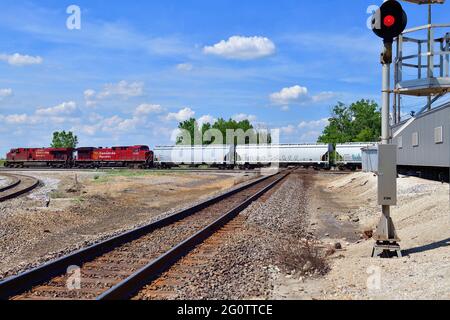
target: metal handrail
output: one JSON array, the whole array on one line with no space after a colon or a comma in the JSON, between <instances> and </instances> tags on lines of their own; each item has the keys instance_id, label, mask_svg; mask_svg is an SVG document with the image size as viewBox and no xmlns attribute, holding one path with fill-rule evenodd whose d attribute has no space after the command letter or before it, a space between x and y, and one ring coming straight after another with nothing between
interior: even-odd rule
<instances>
[{"instance_id":1,"label":"metal handrail","mask_svg":"<svg viewBox=\"0 0 450 320\"><path fill-rule=\"evenodd\" d=\"M401 83L406 84L405 80L410 80L413 83L436 83L432 81L437 77L444 78L450 77L450 24L435 24L429 23L429 24L405 30L396 40L397 46L397 51L394 68L394 78L395 86L398 87ZM400 93L394 93L393 115L395 124L401 122L401 109L402 99ZM404 56L404 43L410 43L416 46L417 52L409 52ZM408 76L409 79L403 75L405 68L417 69L417 77L412 77ZM433 95L429 95L426 109L431 109L434 100ZM421 34L414 38L413 32L427 31L426 39L422 39L425 37ZM439 37L434 37L437 29L445 35Z\"/></svg>"},{"instance_id":2,"label":"metal handrail","mask_svg":"<svg viewBox=\"0 0 450 320\"><path fill-rule=\"evenodd\" d=\"M435 69L439 69L439 77L449 77L450 75L449 69L450 43L450 32L448 32L442 37L438 38L434 38L434 29L439 28L450 28L450 24L430 24L428 25L422 26L406 30L402 35L397 38L397 56L395 60L396 84L403 81L403 67L414 68L418 69L417 79L433 78L435 73ZM404 36L406 34L422 30L430 30L430 39L423 40ZM410 54L406 56L403 56L404 44L408 42L417 44L417 54ZM417 58L417 64L411 63L404 63L404 61L411 60ZM424 52L422 48L423 44L429 44L428 48ZM426 77L423 76L422 69L427 68ZM434 57L439 57L439 63L434 63ZM434 46L439 45L439 50ZM423 61L424 58L428 61Z\"/></svg>"},{"instance_id":3,"label":"metal handrail","mask_svg":"<svg viewBox=\"0 0 450 320\"><path fill-rule=\"evenodd\" d=\"M407 29L401 34L405 34L423 30L427 30L431 28L431 29L444 28L450 27L450 24L428 24L426 25L420 26L408 29Z\"/></svg>"}]
</instances>

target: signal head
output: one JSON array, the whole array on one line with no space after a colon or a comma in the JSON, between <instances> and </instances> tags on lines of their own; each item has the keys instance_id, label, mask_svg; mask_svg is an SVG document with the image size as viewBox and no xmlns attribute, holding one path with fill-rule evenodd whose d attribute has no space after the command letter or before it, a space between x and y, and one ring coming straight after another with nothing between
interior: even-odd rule
<instances>
[{"instance_id":1,"label":"signal head","mask_svg":"<svg viewBox=\"0 0 450 320\"><path fill-rule=\"evenodd\" d=\"M375 12L372 21L372 29L375 34L387 42L392 42L394 38L398 37L405 29L407 25L407 16L401 5L398 1L394 0L388 0Z\"/></svg>"}]
</instances>

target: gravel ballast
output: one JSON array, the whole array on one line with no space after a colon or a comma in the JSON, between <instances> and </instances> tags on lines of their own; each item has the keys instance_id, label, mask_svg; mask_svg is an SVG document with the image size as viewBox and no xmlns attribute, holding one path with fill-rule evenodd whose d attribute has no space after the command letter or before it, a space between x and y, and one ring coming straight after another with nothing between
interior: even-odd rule
<instances>
[{"instance_id":1,"label":"gravel ballast","mask_svg":"<svg viewBox=\"0 0 450 320\"><path fill-rule=\"evenodd\" d=\"M288 240L301 242L307 235L308 215L305 209L308 197L308 187L310 174L306 180L304 175L294 174L289 177L278 187L272 191L270 197L265 197L254 203L244 211L238 219L242 221L242 227L235 231L221 234L219 244L214 250L216 254L208 259L208 263L199 270L191 275L187 281L172 288L174 295L171 299L187 299L191 300L202 299L221 299L230 300L239 299L268 298L272 292L274 275L280 271L277 259L278 241ZM150 293L147 296L144 289L137 298L142 299L151 299ZM201 246L188 256L195 259L195 255L202 251Z\"/></svg>"}]
</instances>

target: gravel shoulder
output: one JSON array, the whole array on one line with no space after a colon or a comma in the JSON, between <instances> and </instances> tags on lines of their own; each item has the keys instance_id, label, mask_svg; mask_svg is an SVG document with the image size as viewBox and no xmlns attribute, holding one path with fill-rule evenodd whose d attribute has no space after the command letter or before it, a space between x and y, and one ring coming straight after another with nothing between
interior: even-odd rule
<instances>
[{"instance_id":1,"label":"gravel shoulder","mask_svg":"<svg viewBox=\"0 0 450 320\"><path fill-rule=\"evenodd\" d=\"M32 172L26 171L26 175L33 176L41 180L42 186L29 195L0 204L0 279L16 274L94 243L151 222L161 217L172 213L219 194L255 177L255 175L202 173L135 173L127 171L111 173L91 172Z\"/></svg>"},{"instance_id":2,"label":"gravel shoulder","mask_svg":"<svg viewBox=\"0 0 450 320\"><path fill-rule=\"evenodd\" d=\"M380 210L377 205L377 179L372 174L356 173L350 175L333 177L324 175L318 181L311 202L310 209L313 214L311 222L315 233L325 244L340 242L343 247L330 258L331 270L325 277L314 279L290 279L280 276L276 284L273 297L277 299L327 299L350 300L360 299L373 300L388 299L397 300L404 299L423 300L450 299L450 226L449 185L415 178L400 177L399 182L399 205L393 208L392 216L401 240L401 245L406 257L399 259L374 259L370 257L374 241L362 239L361 235L364 231L375 230L380 216Z\"/></svg>"}]
</instances>

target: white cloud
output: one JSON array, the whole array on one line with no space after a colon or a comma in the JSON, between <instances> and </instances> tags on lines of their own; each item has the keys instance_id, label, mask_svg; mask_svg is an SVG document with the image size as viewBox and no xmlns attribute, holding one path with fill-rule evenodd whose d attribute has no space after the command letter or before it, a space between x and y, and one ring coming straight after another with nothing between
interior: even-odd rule
<instances>
[{"instance_id":1,"label":"white cloud","mask_svg":"<svg viewBox=\"0 0 450 320\"><path fill-rule=\"evenodd\" d=\"M283 134L288 135L294 135L292 134L296 133L296 129L295 126L291 125L290 125L280 128L280 132Z\"/></svg>"},{"instance_id":2,"label":"white cloud","mask_svg":"<svg viewBox=\"0 0 450 320\"><path fill-rule=\"evenodd\" d=\"M72 131L79 131L89 136L93 136L97 133L98 127L99 126L93 125L85 125L78 127Z\"/></svg>"},{"instance_id":3,"label":"white cloud","mask_svg":"<svg viewBox=\"0 0 450 320\"><path fill-rule=\"evenodd\" d=\"M327 118L323 118L323 119L311 121L305 121L301 122L298 126L299 129L318 129L320 130L327 126L329 123L329 119Z\"/></svg>"},{"instance_id":4,"label":"white cloud","mask_svg":"<svg viewBox=\"0 0 450 320\"><path fill-rule=\"evenodd\" d=\"M13 90L9 88L5 89L0 89L0 100L4 100L2 99L9 97L13 95Z\"/></svg>"},{"instance_id":5,"label":"white cloud","mask_svg":"<svg viewBox=\"0 0 450 320\"><path fill-rule=\"evenodd\" d=\"M89 118L93 124L87 125L79 125L74 127L72 131L79 131L89 136L92 136L96 134L100 131L110 134L116 134L119 132L123 133L128 132L135 130L139 126L145 124L147 118L143 117L134 116L131 118L125 119L117 115L112 116L108 118L104 118L97 114L92 114Z\"/></svg>"},{"instance_id":6,"label":"white cloud","mask_svg":"<svg viewBox=\"0 0 450 320\"><path fill-rule=\"evenodd\" d=\"M41 116L53 116L66 115L70 115L74 113L77 109L77 106L75 102L71 101L67 102L63 102L62 104L52 107L48 108L41 108L36 111L36 115Z\"/></svg>"},{"instance_id":7,"label":"white cloud","mask_svg":"<svg viewBox=\"0 0 450 320\"><path fill-rule=\"evenodd\" d=\"M232 36L227 40L223 40L212 46L208 46L204 47L204 53L220 56L228 59L247 60L256 59L269 56L274 54L276 50L275 44L269 39L265 37L254 37Z\"/></svg>"},{"instance_id":8,"label":"white cloud","mask_svg":"<svg viewBox=\"0 0 450 320\"><path fill-rule=\"evenodd\" d=\"M318 139L321 134L321 132L313 130L311 131L309 131L301 135L300 139L301 141L301 143L316 143Z\"/></svg>"},{"instance_id":9,"label":"white cloud","mask_svg":"<svg viewBox=\"0 0 450 320\"><path fill-rule=\"evenodd\" d=\"M4 61L13 66L22 66L31 65L42 64L43 62L43 58L36 56L22 55L18 53L17 53L10 55L4 54L0 54L0 60Z\"/></svg>"},{"instance_id":10,"label":"white cloud","mask_svg":"<svg viewBox=\"0 0 450 320\"><path fill-rule=\"evenodd\" d=\"M293 102L298 102L308 97L308 88L297 85L294 85L296 86L285 88L283 88L280 92L272 93L270 96L271 101L275 104L280 105L287 105Z\"/></svg>"},{"instance_id":11,"label":"white cloud","mask_svg":"<svg viewBox=\"0 0 450 320\"><path fill-rule=\"evenodd\" d=\"M203 124L210 123L208 124L213 124L218 120L213 117L214 116L209 115L205 115L201 117L197 120L197 122L200 128L201 126L202 128Z\"/></svg>"},{"instance_id":12,"label":"white cloud","mask_svg":"<svg viewBox=\"0 0 450 320\"><path fill-rule=\"evenodd\" d=\"M86 106L90 107L94 107L97 105L96 96L96 91L91 89L89 89L84 91L84 97L86 105Z\"/></svg>"},{"instance_id":13,"label":"white cloud","mask_svg":"<svg viewBox=\"0 0 450 320\"><path fill-rule=\"evenodd\" d=\"M237 114L233 116L232 115L232 119L238 122L242 121L247 120L251 122L253 122L257 120L257 117L254 115L249 115L241 113L242 114Z\"/></svg>"},{"instance_id":14,"label":"white cloud","mask_svg":"<svg viewBox=\"0 0 450 320\"><path fill-rule=\"evenodd\" d=\"M161 113L165 110L164 109L161 105L153 104L140 104L136 109L134 113L135 116L143 116L148 115L154 113Z\"/></svg>"},{"instance_id":15,"label":"white cloud","mask_svg":"<svg viewBox=\"0 0 450 320\"><path fill-rule=\"evenodd\" d=\"M322 92L312 97L313 102L317 102L315 103L327 101L335 98L339 95L338 94L334 92Z\"/></svg>"},{"instance_id":16,"label":"white cloud","mask_svg":"<svg viewBox=\"0 0 450 320\"><path fill-rule=\"evenodd\" d=\"M176 67L178 71L187 72L192 71L193 69L193 65L189 63L180 63L182 64L178 64Z\"/></svg>"},{"instance_id":17,"label":"white cloud","mask_svg":"<svg viewBox=\"0 0 450 320\"><path fill-rule=\"evenodd\" d=\"M102 99L107 98L113 96L120 96L124 98L137 97L143 95L144 87L144 83L140 82L135 82L129 83L124 80L116 84L106 84L103 90L97 96L97 98Z\"/></svg>"},{"instance_id":18,"label":"white cloud","mask_svg":"<svg viewBox=\"0 0 450 320\"><path fill-rule=\"evenodd\" d=\"M14 124L16 125L29 123L34 122L28 115L24 114L13 114L11 115L3 116L3 121L4 121L8 124Z\"/></svg>"},{"instance_id":19,"label":"white cloud","mask_svg":"<svg viewBox=\"0 0 450 320\"><path fill-rule=\"evenodd\" d=\"M171 121L173 121L182 122L194 117L195 116L195 112L190 108L186 107L187 108L182 109L176 113L170 113L166 116L166 120Z\"/></svg>"},{"instance_id":20,"label":"white cloud","mask_svg":"<svg viewBox=\"0 0 450 320\"><path fill-rule=\"evenodd\" d=\"M103 90L98 93L92 89L88 89L84 91L84 96L85 102L87 107L94 107L98 105L99 100L102 100L118 96L124 99L135 97L139 97L144 95L144 83L140 82L135 82L129 83L124 80L112 85L112 83L104 85Z\"/></svg>"},{"instance_id":21,"label":"white cloud","mask_svg":"<svg viewBox=\"0 0 450 320\"><path fill-rule=\"evenodd\" d=\"M96 94L96 91L91 89L89 89L84 91L84 96L86 100L89 100L94 98Z\"/></svg>"},{"instance_id":22,"label":"white cloud","mask_svg":"<svg viewBox=\"0 0 450 320\"><path fill-rule=\"evenodd\" d=\"M117 129L121 131L126 132L133 130L135 130L139 124L141 124L145 123L145 119L137 117L134 117L130 119L125 119L122 121L117 125Z\"/></svg>"},{"instance_id":23,"label":"white cloud","mask_svg":"<svg viewBox=\"0 0 450 320\"><path fill-rule=\"evenodd\" d=\"M337 93L329 91L320 93L312 96L308 93L308 89L299 85L295 85L295 86L284 88L281 91L270 94L270 99L273 104L282 106L282 111L289 111L289 105L295 103L299 104L314 103L318 103L330 100L335 98L339 95Z\"/></svg>"}]
</instances>

